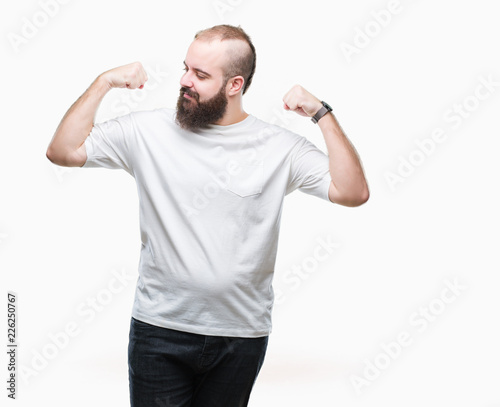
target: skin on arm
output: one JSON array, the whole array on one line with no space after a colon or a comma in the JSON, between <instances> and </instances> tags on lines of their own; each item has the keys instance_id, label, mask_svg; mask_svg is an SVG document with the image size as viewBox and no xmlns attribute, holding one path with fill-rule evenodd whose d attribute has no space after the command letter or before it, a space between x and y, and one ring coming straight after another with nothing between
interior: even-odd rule
<instances>
[{"instance_id":1,"label":"skin on arm","mask_svg":"<svg viewBox=\"0 0 500 407\"><path fill-rule=\"evenodd\" d=\"M324 137L328 151L330 175L332 180L328 193L330 201L346 206L352 207L361 205L369 199L369 191L360 159L354 147L344 133L334 115L330 112L321 118L318 123ZM320 109L323 106L320 100L299 85L295 85L285 96L283 99L285 109L293 111L300 115L310 117L314 116Z\"/></svg>"},{"instance_id":2,"label":"skin on arm","mask_svg":"<svg viewBox=\"0 0 500 407\"><path fill-rule=\"evenodd\" d=\"M318 123L326 142L329 158L329 166L332 179L329 190L329 199L333 202L346 206L358 206L366 202L369 198L369 191L359 156L354 147L342 130L337 120L333 114L329 113L319 120Z\"/></svg>"},{"instance_id":3,"label":"skin on arm","mask_svg":"<svg viewBox=\"0 0 500 407\"><path fill-rule=\"evenodd\" d=\"M84 142L92 129L96 112L102 100L109 90L113 88L126 88L131 89L142 88L147 80L147 75L141 63L136 62L112 69L98 76L84 93L70 108L66 113L59 124L47 149L46 156L54 164L70 167L83 166L87 160L87 156Z\"/></svg>"}]
</instances>

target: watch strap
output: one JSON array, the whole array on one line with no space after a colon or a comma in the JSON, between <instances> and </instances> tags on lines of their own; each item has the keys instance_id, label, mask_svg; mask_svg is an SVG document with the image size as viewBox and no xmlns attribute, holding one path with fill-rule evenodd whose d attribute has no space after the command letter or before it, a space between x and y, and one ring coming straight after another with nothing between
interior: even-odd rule
<instances>
[{"instance_id":1,"label":"watch strap","mask_svg":"<svg viewBox=\"0 0 500 407\"><path fill-rule=\"evenodd\" d=\"M319 110L311 119L315 124L325 115L329 112L333 111L332 110L332 109L326 102L322 101L321 102L323 105Z\"/></svg>"}]
</instances>

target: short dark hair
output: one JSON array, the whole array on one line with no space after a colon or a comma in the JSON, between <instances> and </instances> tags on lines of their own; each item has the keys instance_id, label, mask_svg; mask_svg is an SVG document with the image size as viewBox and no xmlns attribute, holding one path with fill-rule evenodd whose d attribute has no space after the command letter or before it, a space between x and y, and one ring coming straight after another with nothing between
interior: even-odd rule
<instances>
[{"instance_id":1,"label":"short dark hair","mask_svg":"<svg viewBox=\"0 0 500 407\"><path fill-rule=\"evenodd\" d=\"M218 39L221 41L233 39L241 40L248 44L250 51L243 54L236 54L231 60L225 71L225 82L232 77L240 75L243 76L244 80L243 95L246 91L252 82L256 67L256 53L255 48L250 38L240 26L225 25L218 25L197 32L194 38L197 39L206 40L210 41L214 39Z\"/></svg>"}]
</instances>

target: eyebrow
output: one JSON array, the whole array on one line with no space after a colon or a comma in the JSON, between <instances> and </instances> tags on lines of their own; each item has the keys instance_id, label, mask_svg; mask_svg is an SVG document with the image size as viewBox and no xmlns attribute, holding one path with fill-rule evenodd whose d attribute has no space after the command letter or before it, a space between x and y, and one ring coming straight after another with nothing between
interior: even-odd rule
<instances>
[{"instance_id":1,"label":"eyebrow","mask_svg":"<svg viewBox=\"0 0 500 407\"><path fill-rule=\"evenodd\" d=\"M211 76L210 74L198 68L194 68L194 66L192 69L205 75L210 78ZM184 60L183 62L186 67L187 67L187 65Z\"/></svg>"}]
</instances>

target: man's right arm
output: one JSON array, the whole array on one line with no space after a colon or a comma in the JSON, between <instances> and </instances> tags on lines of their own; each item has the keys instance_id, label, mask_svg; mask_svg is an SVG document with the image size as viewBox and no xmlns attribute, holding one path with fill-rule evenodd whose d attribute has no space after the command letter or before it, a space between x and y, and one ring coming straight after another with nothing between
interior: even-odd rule
<instances>
[{"instance_id":1,"label":"man's right arm","mask_svg":"<svg viewBox=\"0 0 500 407\"><path fill-rule=\"evenodd\" d=\"M83 166L87 159L87 155L84 143L92 129L96 112L103 98L110 89L115 88L142 89L147 79L147 75L143 67L139 62L136 62L109 70L98 76L81 97L71 106L62 119L47 149L46 156L53 163L62 166L70 167Z\"/></svg>"}]
</instances>

